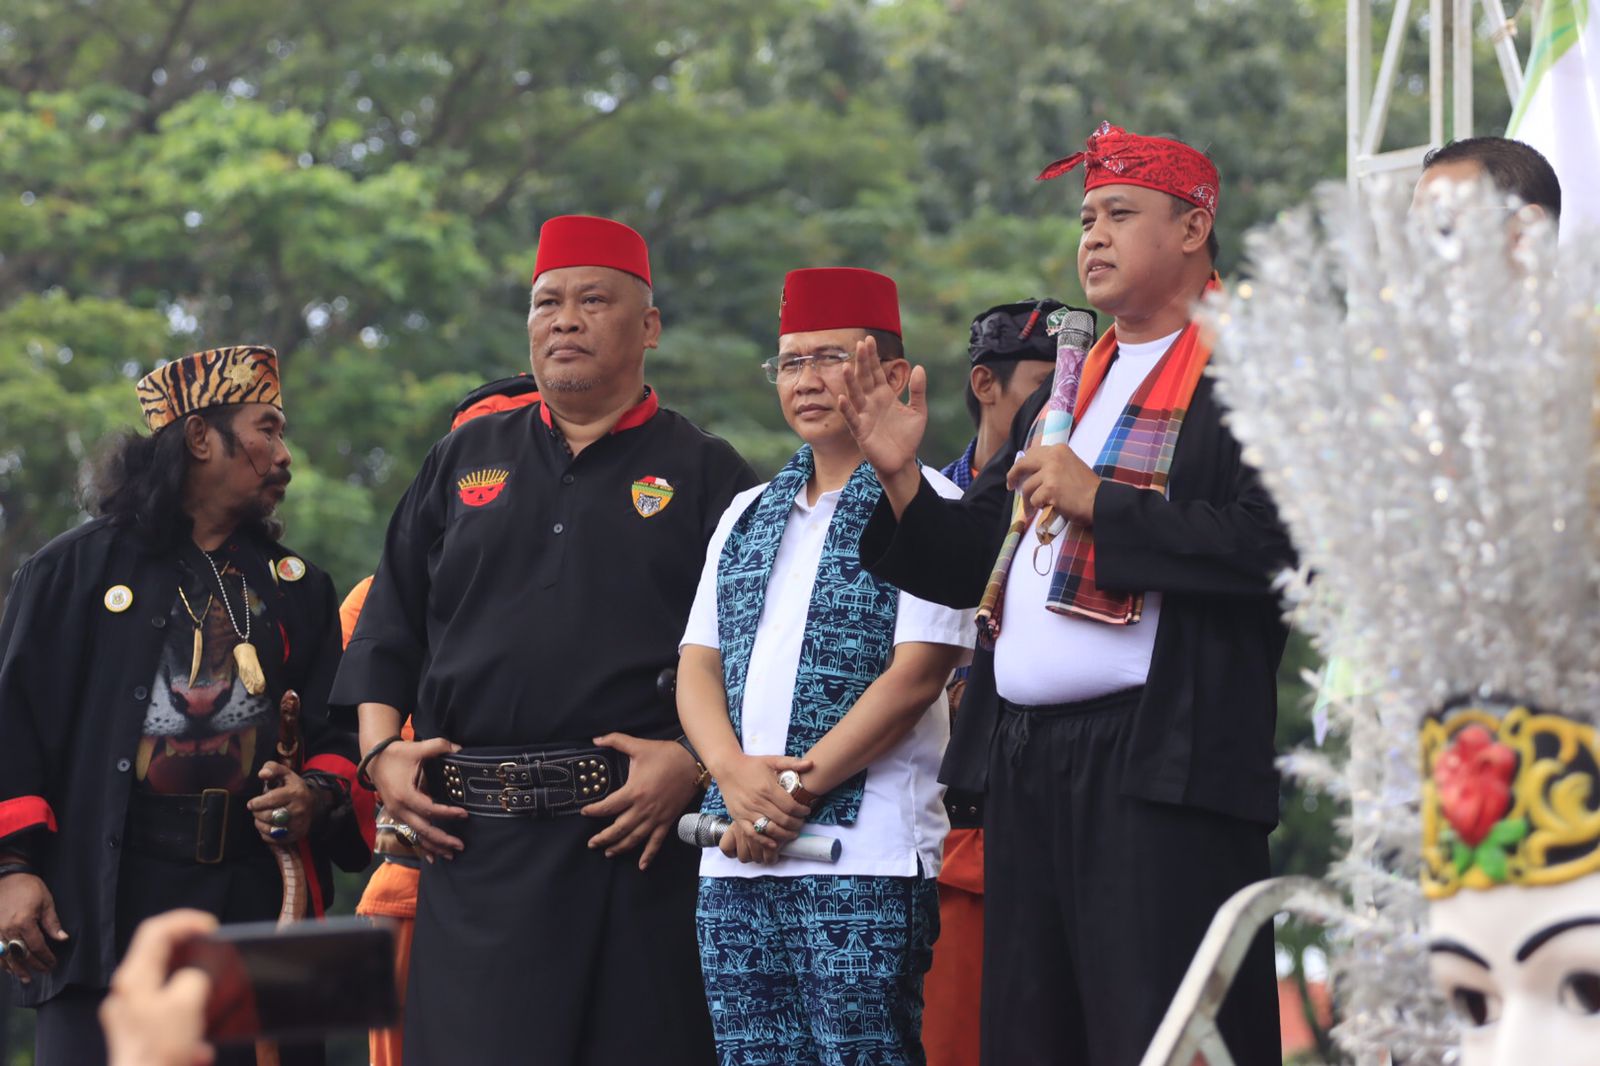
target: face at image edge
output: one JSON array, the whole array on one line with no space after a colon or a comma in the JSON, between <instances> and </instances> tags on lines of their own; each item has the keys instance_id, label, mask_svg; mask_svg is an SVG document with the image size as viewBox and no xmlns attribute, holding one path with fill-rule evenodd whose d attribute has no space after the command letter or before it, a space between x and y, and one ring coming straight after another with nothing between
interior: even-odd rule
<instances>
[{"instance_id":1,"label":"face at image edge","mask_svg":"<svg viewBox=\"0 0 1600 1066\"><path fill-rule=\"evenodd\" d=\"M1534 887L1506 885L1487 890L1465 890L1430 904L1430 967L1435 986L1457 1015L1461 1026L1461 1066L1593 1066L1600 1063L1600 872L1560 884Z\"/></svg>"},{"instance_id":2,"label":"face at image edge","mask_svg":"<svg viewBox=\"0 0 1600 1066\"><path fill-rule=\"evenodd\" d=\"M1433 164L1425 169L1413 192L1410 215L1427 219L1434 226L1449 227L1454 212L1465 210L1492 210L1504 215L1509 250L1513 257L1527 234L1538 231L1550 218L1544 208L1536 204L1522 204L1495 184L1489 171L1478 161L1471 159L1457 159ZM1554 238L1556 231L1552 225L1547 232Z\"/></svg>"}]
</instances>

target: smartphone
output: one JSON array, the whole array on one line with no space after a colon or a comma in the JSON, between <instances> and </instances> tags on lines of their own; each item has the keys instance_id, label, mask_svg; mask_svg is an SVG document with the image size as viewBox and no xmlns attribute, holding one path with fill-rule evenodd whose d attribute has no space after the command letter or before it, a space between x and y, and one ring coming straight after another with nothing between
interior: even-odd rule
<instances>
[{"instance_id":1,"label":"smartphone","mask_svg":"<svg viewBox=\"0 0 1600 1066\"><path fill-rule=\"evenodd\" d=\"M171 970L194 966L209 975L212 986L206 1009L206 1039L217 1044L258 1040L309 1040L344 1030L384 1029L394 1024L398 1015L393 930L386 921L344 917L279 927L269 922L223 926L213 934L188 941L175 949Z\"/></svg>"}]
</instances>

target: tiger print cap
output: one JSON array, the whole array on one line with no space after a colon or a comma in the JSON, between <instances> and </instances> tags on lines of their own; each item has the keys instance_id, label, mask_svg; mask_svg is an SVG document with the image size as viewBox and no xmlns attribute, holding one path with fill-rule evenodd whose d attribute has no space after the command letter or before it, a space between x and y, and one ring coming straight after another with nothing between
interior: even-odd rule
<instances>
[{"instance_id":1,"label":"tiger print cap","mask_svg":"<svg viewBox=\"0 0 1600 1066\"><path fill-rule=\"evenodd\" d=\"M272 348L258 345L242 345L201 351L173 361L155 369L138 382L136 388L143 418L152 433L188 415L209 407L253 403L267 403L282 410L282 403L277 353Z\"/></svg>"}]
</instances>

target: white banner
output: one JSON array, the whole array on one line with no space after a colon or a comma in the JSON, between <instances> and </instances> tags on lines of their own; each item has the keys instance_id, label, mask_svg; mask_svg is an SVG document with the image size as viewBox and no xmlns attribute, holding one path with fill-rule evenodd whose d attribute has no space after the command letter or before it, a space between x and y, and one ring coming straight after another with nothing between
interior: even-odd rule
<instances>
[{"instance_id":1,"label":"white banner","mask_svg":"<svg viewBox=\"0 0 1600 1066\"><path fill-rule=\"evenodd\" d=\"M1600 231L1600 9L1600 0L1544 0L1536 25L1522 98L1507 128L1507 136L1538 148L1555 167L1562 189L1561 239L1565 242L1581 230Z\"/></svg>"}]
</instances>

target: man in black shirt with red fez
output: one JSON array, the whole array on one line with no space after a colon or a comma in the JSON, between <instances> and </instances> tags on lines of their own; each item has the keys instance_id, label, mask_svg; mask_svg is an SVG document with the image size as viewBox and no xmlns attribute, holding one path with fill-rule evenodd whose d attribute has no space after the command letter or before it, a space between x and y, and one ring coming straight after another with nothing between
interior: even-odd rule
<instances>
[{"instance_id":1,"label":"man in black shirt with red fez","mask_svg":"<svg viewBox=\"0 0 1600 1066\"><path fill-rule=\"evenodd\" d=\"M334 703L359 710L364 767L390 813L416 830L425 857L407 999L404 1060L413 1064L517 1062L701 1064L714 1056L694 931L697 852L664 842L678 817L697 802L705 772L680 736L671 696L657 687L662 670L673 665L708 541L732 497L757 479L731 447L664 407L644 381L644 351L657 345L661 317L652 305L647 247L638 233L609 219L563 215L541 228L528 326L539 403L467 423L434 446L391 521L381 562L335 687ZM416 741L399 740L403 708L412 708Z\"/></svg>"},{"instance_id":2,"label":"man in black shirt with red fez","mask_svg":"<svg viewBox=\"0 0 1600 1066\"><path fill-rule=\"evenodd\" d=\"M325 706L340 654L337 600L329 577L281 545L272 515L291 479L276 353L249 344L201 352L162 365L138 383L137 393L150 436L128 435L113 448L101 479L98 517L54 539L16 573L0 633L0 965L23 983L23 1002L38 1006L36 1062L42 1066L92 1066L107 1056L95 1014L117 963L142 919L179 906L204 909L225 922L277 919L286 905L281 863L294 853L310 869L308 909L319 914L333 891L329 859L352 871L367 866L371 796L352 787L356 770L354 737L328 727ZM281 1047L285 1065L322 1062L322 1046ZM254 1050L219 1048L219 1064L254 1063Z\"/></svg>"}]
</instances>

